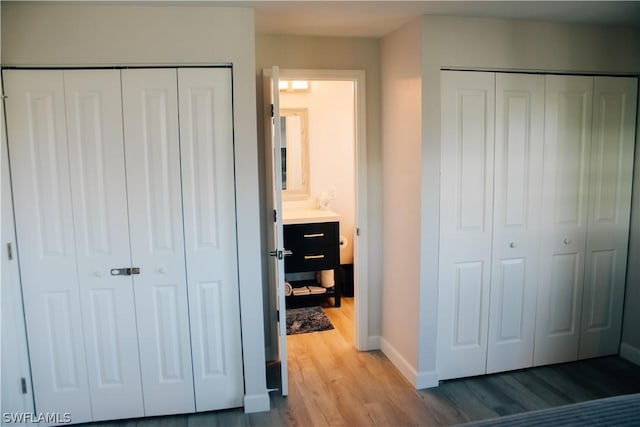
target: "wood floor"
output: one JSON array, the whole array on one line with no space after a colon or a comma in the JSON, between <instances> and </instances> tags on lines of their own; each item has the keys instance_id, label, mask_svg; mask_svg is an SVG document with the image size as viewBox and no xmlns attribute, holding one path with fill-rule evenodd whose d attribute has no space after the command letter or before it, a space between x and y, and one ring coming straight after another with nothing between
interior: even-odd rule
<instances>
[{"instance_id":1,"label":"wood floor","mask_svg":"<svg viewBox=\"0 0 640 427\"><path fill-rule=\"evenodd\" d=\"M189 415L152 418L92 424L102 427L185 426L408 426L431 426L450 425L617 395L640 392L640 368L617 357L610 357L445 382L436 388L416 391L380 351L358 352L354 349L353 299L345 297L341 308L324 308L336 329L329 331L289 336L289 398L284 398L274 391L271 397L272 410L266 413L246 414L240 409Z\"/></svg>"}]
</instances>

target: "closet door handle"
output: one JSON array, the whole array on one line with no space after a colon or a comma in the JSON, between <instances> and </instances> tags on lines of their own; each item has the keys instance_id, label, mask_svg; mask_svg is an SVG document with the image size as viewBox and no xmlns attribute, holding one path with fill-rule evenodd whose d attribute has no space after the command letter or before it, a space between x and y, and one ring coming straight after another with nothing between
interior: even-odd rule
<instances>
[{"instance_id":1,"label":"closet door handle","mask_svg":"<svg viewBox=\"0 0 640 427\"><path fill-rule=\"evenodd\" d=\"M118 268L112 269L110 270L110 274L114 276L125 276L136 275L140 274L140 268L138 267L128 267L126 268Z\"/></svg>"},{"instance_id":2,"label":"closet door handle","mask_svg":"<svg viewBox=\"0 0 640 427\"><path fill-rule=\"evenodd\" d=\"M316 259L324 259L325 257L325 255L323 254L321 255L305 255L304 258L305 260Z\"/></svg>"},{"instance_id":3,"label":"closet door handle","mask_svg":"<svg viewBox=\"0 0 640 427\"><path fill-rule=\"evenodd\" d=\"M564 238L564 241L563 241L565 245L567 245L571 244L571 240L568 238Z\"/></svg>"}]
</instances>

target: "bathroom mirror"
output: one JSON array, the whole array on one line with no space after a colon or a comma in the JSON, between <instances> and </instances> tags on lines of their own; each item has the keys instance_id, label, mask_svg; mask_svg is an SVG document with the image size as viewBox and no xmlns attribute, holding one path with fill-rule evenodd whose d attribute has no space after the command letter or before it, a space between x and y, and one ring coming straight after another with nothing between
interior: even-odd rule
<instances>
[{"instance_id":1,"label":"bathroom mirror","mask_svg":"<svg viewBox=\"0 0 640 427\"><path fill-rule=\"evenodd\" d=\"M308 118L307 109L281 109L281 154L283 193L283 198L291 200L308 198L309 194L309 155L308 132Z\"/></svg>"}]
</instances>

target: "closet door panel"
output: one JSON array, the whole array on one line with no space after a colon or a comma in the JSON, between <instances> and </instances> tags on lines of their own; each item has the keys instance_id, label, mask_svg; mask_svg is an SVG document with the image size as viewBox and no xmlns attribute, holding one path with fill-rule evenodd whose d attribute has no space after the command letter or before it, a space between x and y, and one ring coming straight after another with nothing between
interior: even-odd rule
<instances>
[{"instance_id":1,"label":"closet door panel","mask_svg":"<svg viewBox=\"0 0 640 427\"><path fill-rule=\"evenodd\" d=\"M593 78L573 76L546 76L544 172L543 185L541 248L541 258L536 326L536 343L534 354L534 365L566 362L577 358L579 341L586 244L589 184L589 169L591 146L591 130Z\"/></svg>"},{"instance_id":2,"label":"closet door panel","mask_svg":"<svg viewBox=\"0 0 640 427\"><path fill-rule=\"evenodd\" d=\"M3 72L6 94L6 111L17 236L20 253L21 276L36 412L70 412L77 423L92 420L82 326L83 320L80 305L74 236L74 218L72 209L66 132L63 75L63 71L8 70Z\"/></svg>"},{"instance_id":3,"label":"closet door panel","mask_svg":"<svg viewBox=\"0 0 640 427\"><path fill-rule=\"evenodd\" d=\"M636 78L606 77L596 77L594 84L594 112L590 176L588 232L581 335L579 358L585 358L616 354L619 350L626 273L631 194L636 116L637 82Z\"/></svg>"},{"instance_id":4,"label":"closet door panel","mask_svg":"<svg viewBox=\"0 0 640 427\"><path fill-rule=\"evenodd\" d=\"M535 327L539 247L538 243L540 226L539 220L542 195L542 176L544 113L544 76L533 75L503 74L497 73L496 78L496 105L493 232L491 288L487 373L524 368L532 365Z\"/></svg>"},{"instance_id":5,"label":"closet door panel","mask_svg":"<svg viewBox=\"0 0 640 427\"><path fill-rule=\"evenodd\" d=\"M231 77L230 69L178 69L180 129L185 242L192 340L193 370L197 411L205 411L242 406L244 392L243 381L237 260L236 228Z\"/></svg>"},{"instance_id":6,"label":"closet door panel","mask_svg":"<svg viewBox=\"0 0 640 427\"><path fill-rule=\"evenodd\" d=\"M442 146L440 263L439 268L439 312L438 365L441 379L481 374L485 372L486 365L491 259L492 212L493 205L494 74L486 73L445 71L441 73L442 83L442 122L443 142Z\"/></svg>"},{"instance_id":7,"label":"closet door panel","mask_svg":"<svg viewBox=\"0 0 640 427\"><path fill-rule=\"evenodd\" d=\"M64 72L64 76L72 197L75 221L75 242L77 254L81 304L84 321L85 348L88 368L93 420L139 417L144 415L143 408L138 349L135 312L131 276L113 276L110 272L112 268L122 268L131 266L122 127L122 108L120 92L120 73L116 70L72 70Z\"/></svg>"},{"instance_id":8,"label":"closet door panel","mask_svg":"<svg viewBox=\"0 0 640 427\"><path fill-rule=\"evenodd\" d=\"M134 276L134 286L144 403L146 416L195 411L185 267L180 166L180 149L178 131L177 70L157 69L122 70L122 84L126 165L131 241L131 253L134 266L140 268L140 273Z\"/></svg>"}]
</instances>

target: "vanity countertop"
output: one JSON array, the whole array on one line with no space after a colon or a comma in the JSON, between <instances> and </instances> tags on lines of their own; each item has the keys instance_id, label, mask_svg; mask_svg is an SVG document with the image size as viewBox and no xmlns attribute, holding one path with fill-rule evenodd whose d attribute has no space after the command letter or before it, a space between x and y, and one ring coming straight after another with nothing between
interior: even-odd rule
<instances>
[{"instance_id":1,"label":"vanity countertop","mask_svg":"<svg viewBox=\"0 0 640 427\"><path fill-rule=\"evenodd\" d=\"M322 210L318 209L308 210L290 210L288 209L283 211L283 224L285 225L309 223L328 222L339 221L340 217L338 214L330 210Z\"/></svg>"}]
</instances>

